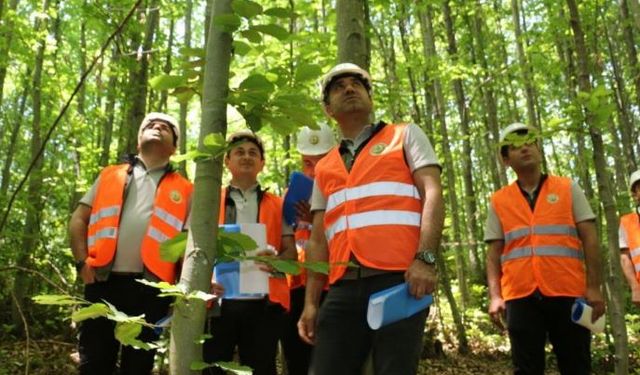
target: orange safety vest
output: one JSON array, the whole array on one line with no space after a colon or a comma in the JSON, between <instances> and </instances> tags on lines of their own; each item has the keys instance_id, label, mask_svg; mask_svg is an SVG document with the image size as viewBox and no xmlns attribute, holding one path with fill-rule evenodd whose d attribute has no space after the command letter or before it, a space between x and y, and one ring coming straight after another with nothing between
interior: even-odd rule
<instances>
[{"instance_id":1,"label":"orange safety vest","mask_svg":"<svg viewBox=\"0 0 640 375\"><path fill-rule=\"evenodd\" d=\"M538 288L544 296L562 296L577 297L585 295L586 279L583 261L584 257L582 246L576 228L572 208L571 180L565 177L549 176L542 185L533 213L516 182L501 189L492 195L493 207L502 225L504 236L504 246L501 258L502 272L501 283L503 299L507 301L528 296Z\"/></svg>"},{"instance_id":2,"label":"orange safety vest","mask_svg":"<svg viewBox=\"0 0 640 375\"><path fill-rule=\"evenodd\" d=\"M160 256L160 243L175 236L182 231L189 209L190 198L193 188L191 183L177 173L168 172L161 179L156 191L153 210L146 233L141 244L141 255L143 263L148 270L162 280L171 283L175 282L176 270L176 264L162 260ZM100 175L95 197L92 207L88 231L88 257L86 262L93 267L102 267L108 265L113 259L116 252L119 225L128 173L130 164L123 164L104 168Z\"/></svg>"},{"instance_id":3,"label":"orange safety vest","mask_svg":"<svg viewBox=\"0 0 640 375\"><path fill-rule=\"evenodd\" d=\"M266 230L267 243L275 248L278 253L282 251L281 247L282 231L282 210L283 202L281 198L268 192L264 192L259 205L259 214L258 223L265 224ZM286 278L276 277L269 277L269 301L280 304L288 311L290 307L290 298L288 284ZM226 205L225 207L227 189L221 189L221 202L219 218L219 224L224 224Z\"/></svg>"},{"instance_id":4,"label":"orange safety vest","mask_svg":"<svg viewBox=\"0 0 640 375\"><path fill-rule=\"evenodd\" d=\"M361 265L375 269L399 271L408 269L418 248L423 204L411 172L405 161L403 146L406 125L393 125L389 124L380 129L366 144L357 157L350 172L346 168L337 147L331 150L316 166L316 182L327 201L324 218L325 235L328 242L330 267L329 282L332 284L343 276L352 252Z\"/></svg>"},{"instance_id":5,"label":"orange safety vest","mask_svg":"<svg viewBox=\"0 0 640 375\"><path fill-rule=\"evenodd\" d=\"M640 220L637 213L630 213L621 217L620 222L621 225L626 234L627 242L631 258L636 274L636 278L640 283Z\"/></svg>"}]
</instances>

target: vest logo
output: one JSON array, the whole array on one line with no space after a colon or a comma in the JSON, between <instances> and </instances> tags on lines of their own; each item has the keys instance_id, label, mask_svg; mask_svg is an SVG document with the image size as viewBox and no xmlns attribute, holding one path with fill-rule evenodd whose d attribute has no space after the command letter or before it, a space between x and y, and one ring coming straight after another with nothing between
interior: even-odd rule
<instances>
[{"instance_id":1,"label":"vest logo","mask_svg":"<svg viewBox=\"0 0 640 375\"><path fill-rule=\"evenodd\" d=\"M311 135L309 138L309 143L312 145L317 145L319 142L320 141L318 136L316 135Z\"/></svg>"},{"instance_id":2,"label":"vest logo","mask_svg":"<svg viewBox=\"0 0 640 375\"><path fill-rule=\"evenodd\" d=\"M181 193L177 190L172 190L169 195L171 201L177 204L181 203L181 202L183 198Z\"/></svg>"},{"instance_id":3,"label":"vest logo","mask_svg":"<svg viewBox=\"0 0 640 375\"><path fill-rule=\"evenodd\" d=\"M371 147L370 152L371 155L375 156L379 155L386 149L388 145L384 143L379 143Z\"/></svg>"},{"instance_id":4,"label":"vest logo","mask_svg":"<svg viewBox=\"0 0 640 375\"><path fill-rule=\"evenodd\" d=\"M559 198L557 194L552 193L547 195L547 202L551 204L554 204L558 202L559 200Z\"/></svg>"}]
</instances>

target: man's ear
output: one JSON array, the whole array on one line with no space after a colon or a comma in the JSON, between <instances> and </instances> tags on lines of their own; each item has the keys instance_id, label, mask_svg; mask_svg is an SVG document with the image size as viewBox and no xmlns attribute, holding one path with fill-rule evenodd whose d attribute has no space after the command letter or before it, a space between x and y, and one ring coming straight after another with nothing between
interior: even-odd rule
<instances>
[{"instance_id":1,"label":"man's ear","mask_svg":"<svg viewBox=\"0 0 640 375\"><path fill-rule=\"evenodd\" d=\"M328 104L327 103L323 103L323 109L326 116L330 118L333 118L333 113L330 108Z\"/></svg>"}]
</instances>

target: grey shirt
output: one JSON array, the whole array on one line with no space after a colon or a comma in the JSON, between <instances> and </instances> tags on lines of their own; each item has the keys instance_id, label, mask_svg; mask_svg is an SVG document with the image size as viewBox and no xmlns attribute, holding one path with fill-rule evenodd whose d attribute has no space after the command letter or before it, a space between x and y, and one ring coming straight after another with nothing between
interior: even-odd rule
<instances>
[{"instance_id":1,"label":"grey shirt","mask_svg":"<svg viewBox=\"0 0 640 375\"><path fill-rule=\"evenodd\" d=\"M572 211L575 223L579 223L581 222L595 219L595 216L584 193L584 192L576 181L574 181L571 186L572 200ZM487 242L504 239L503 229L492 203L489 207L485 226L484 241Z\"/></svg>"},{"instance_id":2,"label":"grey shirt","mask_svg":"<svg viewBox=\"0 0 640 375\"><path fill-rule=\"evenodd\" d=\"M230 186L229 195L234 202L236 210L236 223L256 223L258 218L258 201L257 197L259 184L256 184L245 191L235 186ZM292 227L283 220L282 223L282 236L286 236L290 235L293 236L294 232Z\"/></svg>"},{"instance_id":3,"label":"grey shirt","mask_svg":"<svg viewBox=\"0 0 640 375\"><path fill-rule=\"evenodd\" d=\"M141 273L144 269L140 250L143 239L146 233L153 209L156 191L160 181L165 172L165 166L147 170L142 161L138 160L134 165L129 183L126 189L125 198L120 218L117 241L116 253L111 266L111 271L118 272L130 272ZM97 187L100 179L99 177L80 201L80 203L92 207L95 199Z\"/></svg>"},{"instance_id":4,"label":"grey shirt","mask_svg":"<svg viewBox=\"0 0 640 375\"><path fill-rule=\"evenodd\" d=\"M403 145L404 154L411 173L415 172L418 169L429 166L434 166L441 168L433 147L426 135L416 124L409 124L404 134ZM343 142L352 154L359 148L361 144L370 138L373 131L373 125L367 125L355 139L351 139L343 138ZM314 183L311 200L311 211L322 210L326 208L327 201L316 183Z\"/></svg>"}]
</instances>

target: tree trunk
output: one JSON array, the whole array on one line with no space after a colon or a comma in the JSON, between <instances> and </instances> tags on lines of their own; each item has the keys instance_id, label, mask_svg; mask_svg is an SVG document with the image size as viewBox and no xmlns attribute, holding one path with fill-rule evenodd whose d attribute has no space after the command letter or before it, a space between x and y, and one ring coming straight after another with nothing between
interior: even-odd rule
<instances>
[{"instance_id":1,"label":"tree trunk","mask_svg":"<svg viewBox=\"0 0 640 375\"><path fill-rule=\"evenodd\" d=\"M217 252L217 242L219 202L223 166L221 157L204 159L197 161L191 217L192 221L179 284L188 292L199 291L209 292L214 259ZM229 70L231 59L232 38L231 33L225 32L210 23L208 30L208 42L206 48L206 63L204 73L202 119L199 141L199 151L207 152L204 143L205 136L217 133L225 138L227 126L226 112L229 89ZM202 346L195 343L203 331L206 312L204 302L199 300L188 301L177 301L174 307L174 316L171 329L170 356L171 375L198 374L190 369L191 363L202 360ZM216 0L212 9L211 19L218 15L231 14L231 0Z\"/></svg>"},{"instance_id":2,"label":"tree trunk","mask_svg":"<svg viewBox=\"0 0 640 375\"><path fill-rule=\"evenodd\" d=\"M414 123L422 126L422 110L418 101L418 91L416 81L413 70L410 64L407 64L407 74L411 90L413 108L411 114ZM399 6L401 7L401 15L398 21L398 28L400 33L401 43L405 61L412 61L413 57L408 40L406 21L407 16L406 7L402 2Z\"/></svg>"},{"instance_id":3,"label":"tree trunk","mask_svg":"<svg viewBox=\"0 0 640 375\"><path fill-rule=\"evenodd\" d=\"M626 328L624 317L625 312L624 299L621 291L623 287L620 277L622 273L619 261L618 234L618 220L615 203L613 197L602 136L595 115L589 108L584 108L585 121L588 127L592 142L594 159L599 195L606 218L608 246L610 259L608 263L610 277L606 279L608 303L615 346L615 352L614 361L616 374L627 374L629 370L629 355ZM577 57L578 79L578 85L581 91L586 94L591 94L592 89L590 79L588 56L583 34L578 7L575 0L566 0L570 13L570 21Z\"/></svg>"},{"instance_id":4,"label":"tree trunk","mask_svg":"<svg viewBox=\"0 0 640 375\"><path fill-rule=\"evenodd\" d=\"M480 281L484 279L484 257L479 254L477 240L478 227L477 220L478 211L476 203L476 194L473 183L473 167L471 161L472 149L470 140L472 135L469 128L470 116L469 109L466 103L464 87L461 79L454 79L452 82L458 111L460 119L460 123L463 149L461 154L463 179L465 192L464 196L467 238L466 241L469 245L470 251L470 255L475 281ZM443 3L443 15L445 23L448 45L448 52L452 62L454 65L458 63L458 54L457 45L454 28L454 24L450 6L450 0L445 0Z\"/></svg>"},{"instance_id":5,"label":"tree trunk","mask_svg":"<svg viewBox=\"0 0 640 375\"><path fill-rule=\"evenodd\" d=\"M153 44L154 35L158 24L159 12L159 0L151 0L148 5L149 9L146 15L144 37L142 45L138 46L137 39L138 35L136 33L132 39L132 45L140 51L137 56L139 61L133 64L130 72L129 85L129 96L128 101L130 105L126 120L125 145L124 153L136 153L137 143L138 126L144 117L146 112L146 102L148 90L149 61Z\"/></svg>"},{"instance_id":6,"label":"tree trunk","mask_svg":"<svg viewBox=\"0 0 640 375\"><path fill-rule=\"evenodd\" d=\"M337 31L338 53L338 62L350 62L355 64L368 71L370 67L370 52L367 46L367 39L365 25L365 2L368 0L336 0L336 14L337 18L336 23Z\"/></svg>"},{"instance_id":7,"label":"tree trunk","mask_svg":"<svg viewBox=\"0 0 640 375\"><path fill-rule=\"evenodd\" d=\"M181 134L186 135L179 139L179 150L180 154L185 154L187 151L186 143L187 125L187 115L189 107L189 102L181 102L180 104L179 125ZM184 47L188 49L191 48L192 21L193 5L193 0L187 0L186 3L185 19L184 24ZM186 168L186 161L184 161L179 163L178 171L186 178L188 178L188 174Z\"/></svg>"},{"instance_id":8,"label":"tree trunk","mask_svg":"<svg viewBox=\"0 0 640 375\"><path fill-rule=\"evenodd\" d=\"M456 263L457 278L462 302L462 309L469 305L469 293L467 283L467 268L466 261L461 246L461 227L459 222L457 193L455 177L454 173L455 165L450 149L449 138L446 121L446 104L439 77L435 76L432 79L436 102L436 116L440 125L440 134L445 161L444 169L446 174L447 194L450 207L453 224L452 230ZM437 61L438 56L435 45L435 40L432 22L432 9L430 5L427 5L426 9L420 13L420 23L423 30L423 46L426 60L430 60ZM468 352L466 340L461 341L458 350L462 353ZM462 333L458 332L458 335L466 335L463 329Z\"/></svg>"},{"instance_id":9,"label":"tree trunk","mask_svg":"<svg viewBox=\"0 0 640 375\"><path fill-rule=\"evenodd\" d=\"M174 35L175 23L173 19L171 19L169 29L169 35L167 43L166 60L163 69L164 74L169 75L172 69L172 59L173 51ZM160 95L160 102L158 108L160 112L167 112L168 104L167 105L168 97L168 90L162 90ZM186 134L185 132L180 134Z\"/></svg>"},{"instance_id":10,"label":"tree trunk","mask_svg":"<svg viewBox=\"0 0 640 375\"><path fill-rule=\"evenodd\" d=\"M3 93L4 83L6 78L8 66L11 62L10 53L14 32L13 33L14 22L11 20L7 20L4 16L4 12L0 12L3 17L4 23L3 28L8 31L6 35L0 44L0 107L3 102ZM12 0L9 5L9 10L16 11L19 1L20 0Z\"/></svg>"},{"instance_id":11,"label":"tree trunk","mask_svg":"<svg viewBox=\"0 0 640 375\"><path fill-rule=\"evenodd\" d=\"M32 110L31 147L31 159L36 161L29 178L27 194L29 205L27 209L20 251L17 255L16 266L27 269L29 268L30 258L38 244L40 215L44 204L42 197L42 168L43 162L42 157L37 157L41 144L42 82L42 76L46 43L46 37L39 39L34 64L34 71L31 86ZM28 294L29 277L26 272L19 270L16 274L12 293L15 298L12 301L12 321L15 327L22 327L25 310L26 298ZM48 24L46 18L36 20L34 28L38 33L47 30ZM42 11L47 14L49 8L49 0L44 0Z\"/></svg>"}]
</instances>

